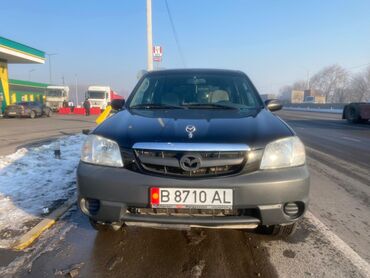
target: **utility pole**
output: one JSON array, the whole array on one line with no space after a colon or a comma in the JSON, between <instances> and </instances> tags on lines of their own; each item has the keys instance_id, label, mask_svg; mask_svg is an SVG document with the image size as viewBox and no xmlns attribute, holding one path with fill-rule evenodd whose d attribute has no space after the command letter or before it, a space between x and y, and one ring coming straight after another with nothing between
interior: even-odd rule
<instances>
[{"instance_id":1,"label":"utility pole","mask_svg":"<svg viewBox=\"0 0 370 278\"><path fill-rule=\"evenodd\" d=\"M57 53L47 53L47 54L49 58L48 61L49 59L49 83L51 86L52 82L52 68L51 57L57 55Z\"/></svg>"},{"instance_id":2,"label":"utility pole","mask_svg":"<svg viewBox=\"0 0 370 278\"><path fill-rule=\"evenodd\" d=\"M307 72L307 89L310 90L310 73L308 69Z\"/></svg>"},{"instance_id":3,"label":"utility pole","mask_svg":"<svg viewBox=\"0 0 370 278\"><path fill-rule=\"evenodd\" d=\"M79 102L78 97L78 90L77 86L78 88L77 81L77 74L75 74L75 92L76 102L75 107L77 107Z\"/></svg>"},{"instance_id":4,"label":"utility pole","mask_svg":"<svg viewBox=\"0 0 370 278\"><path fill-rule=\"evenodd\" d=\"M153 69L153 58L152 54L153 48L152 35L152 2L151 0L147 0L146 6L147 12L147 69L148 71L152 71Z\"/></svg>"}]
</instances>

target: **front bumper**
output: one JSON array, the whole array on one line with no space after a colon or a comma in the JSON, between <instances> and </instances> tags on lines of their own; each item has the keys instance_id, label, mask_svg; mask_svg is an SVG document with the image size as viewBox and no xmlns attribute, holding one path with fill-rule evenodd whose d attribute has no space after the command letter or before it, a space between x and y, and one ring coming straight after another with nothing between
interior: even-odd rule
<instances>
[{"instance_id":1,"label":"front bumper","mask_svg":"<svg viewBox=\"0 0 370 278\"><path fill-rule=\"evenodd\" d=\"M22 117L27 116L25 112L23 111L5 111L4 114L5 116L10 118L13 117Z\"/></svg>"},{"instance_id":2,"label":"front bumper","mask_svg":"<svg viewBox=\"0 0 370 278\"><path fill-rule=\"evenodd\" d=\"M114 222L123 221L128 222L176 225L203 226L216 227L246 225L254 226L259 224L268 225L290 223L295 221L301 217L307 208L309 191L309 174L306 166L274 170L262 171L225 177L193 179L168 178L148 175L124 169L92 165L80 162L77 171L79 202L84 199L99 200L99 208L93 215L82 208L84 213L95 220L105 222ZM220 217L191 217L144 215L130 213L127 208L149 208L149 193L150 187L213 188L233 188L234 209L255 211L259 213ZM297 202L302 206L299 216L293 218L284 213L283 205L288 202Z\"/></svg>"}]
</instances>

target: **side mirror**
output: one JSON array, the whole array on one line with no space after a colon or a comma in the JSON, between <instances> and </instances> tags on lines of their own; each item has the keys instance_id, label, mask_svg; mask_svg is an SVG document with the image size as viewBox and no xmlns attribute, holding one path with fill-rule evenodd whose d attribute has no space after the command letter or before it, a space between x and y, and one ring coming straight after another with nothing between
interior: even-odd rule
<instances>
[{"instance_id":1,"label":"side mirror","mask_svg":"<svg viewBox=\"0 0 370 278\"><path fill-rule=\"evenodd\" d=\"M90 129L83 129L82 132L84 135L88 135L90 133Z\"/></svg>"},{"instance_id":2,"label":"side mirror","mask_svg":"<svg viewBox=\"0 0 370 278\"><path fill-rule=\"evenodd\" d=\"M266 106L271 112L281 110L283 106L279 100L275 99L268 99L270 100L266 100L265 103Z\"/></svg>"},{"instance_id":3,"label":"side mirror","mask_svg":"<svg viewBox=\"0 0 370 278\"><path fill-rule=\"evenodd\" d=\"M114 99L111 101L111 105L114 110L118 110L116 111L122 110L122 108L123 108L125 104L125 100L123 99Z\"/></svg>"}]
</instances>

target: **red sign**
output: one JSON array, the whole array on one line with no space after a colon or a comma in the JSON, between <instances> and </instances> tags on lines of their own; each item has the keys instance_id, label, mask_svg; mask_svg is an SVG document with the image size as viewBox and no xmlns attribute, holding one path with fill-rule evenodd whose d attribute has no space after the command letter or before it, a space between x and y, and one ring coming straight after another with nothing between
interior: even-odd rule
<instances>
[{"instance_id":1,"label":"red sign","mask_svg":"<svg viewBox=\"0 0 370 278\"><path fill-rule=\"evenodd\" d=\"M162 61L163 51L162 47L160 46L153 46L153 60L157 62L161 62Z\"/></svg>"},{"instance_id":2,"label":"red sign","mask_svg":"<svg viewBox=\"0 0 370 278\"><path fill-rule=\"evenodd\" d=\"M153 46L153 56L156 57L161 57L163 54L162 47L160 46Z\"/></svg>"}]
</instances>

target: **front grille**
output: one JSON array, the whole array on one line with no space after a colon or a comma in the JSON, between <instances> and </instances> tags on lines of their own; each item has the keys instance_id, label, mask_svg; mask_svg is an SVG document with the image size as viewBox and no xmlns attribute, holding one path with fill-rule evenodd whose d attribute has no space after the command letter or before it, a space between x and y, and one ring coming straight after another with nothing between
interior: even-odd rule
<instances>
[{"instance_id":1,"label":"front grille","mask_svg":"<svg viewBox=\"0 0 370 278\"><path fill-rule=\"evenodd\" d=\"M8 112L15 112L19 113L23 110L21 106L8 106L7 109Z\"/></svg>"},{"instance_id":2,"label":"front grille","mask_svg":"<svg viewBox=\"0 0 370 278\"><path fill-rule=\"evenodd\" d=\"M182 151L173 151L147 150L142 149L138 150L134 150L137 160L144 171L157 174L169 176L196 177L204 177L226 175L237 173L242 169L246 162L246 152L242 151L201 151L193 153ZM193 170L188 170L183 168L180 162L185 155L192 155L199 158L200 162L200 168Z\"/></svg>"}]
</instances>

